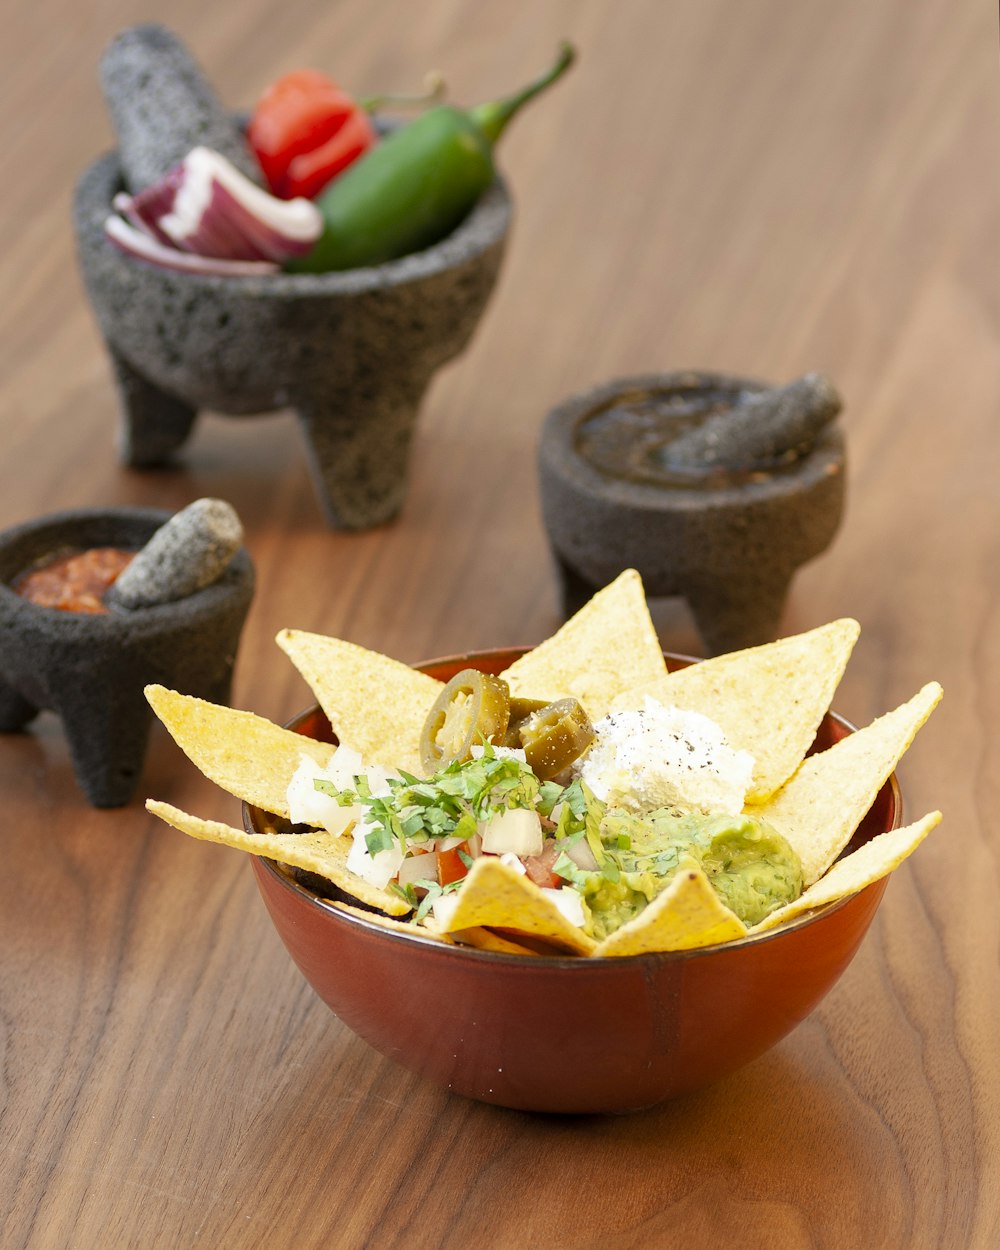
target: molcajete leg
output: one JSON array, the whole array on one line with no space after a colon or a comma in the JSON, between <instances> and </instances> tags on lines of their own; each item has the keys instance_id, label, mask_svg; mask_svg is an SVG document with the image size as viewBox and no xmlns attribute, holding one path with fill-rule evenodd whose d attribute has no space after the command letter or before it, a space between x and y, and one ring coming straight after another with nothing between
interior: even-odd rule
<instances>
[{"instance_id":1,"label":"molcajete leg","mask_svg":"<svg viewBox=\"0 0 1000 1250\"><path fill-rule=\"evenodd\" d=\"M36 716L39 709L27 700L0 677L0 732L15 732L22 729Z\"/></svg>"},{"instance_id":2,"label":"molcajete leg","mask_svg":"<svg viewBox=\"0 0 1000 1250\"><path fill-rule=\"evenodd\" d=\"M773 641L778 635L781 616L794 569L775 569L761 570L749 566L708 578L688 577L680 587L680 592L687 601L698 629L710 655L716 655Z\"/></svg>"},{"instance_id":3,"label":"molcajete leg","mask_svg":"<svg viewBox=\"0 0 1000 1250\"><path fill-rule=\"evenodd\" d=\"M365 378L352 388L340 387L299 405L298 414L305 436L317 492L332 527L347 530L367 529L390 520L398 514L405 496L412 439L419 406L429 379L411 380Z\"/></svg>"},{"instance_id":4,"label":"molcajete leg","mask_svg":"<svg viewBox=\"0 0 1000 1250\"><path fill-rule=\"evenodd\" d=\"M164 463L188 438L197 415L196 409L156 387L139 373L114 350L109 348L122 408L119 447L120 462L131 467L153 467Z\"/></svg>"},{"instance_id":5,"label":"molcajete leg","mask_svg":"<svg viewBox=\"0 0 1000 1250\"><path fill-rule=\"evenodd\" d=\"M118 807L128 803L134 792L142 770L152 718L152 714L139 689L117 690L106 674L97 676L84 689L77 687L55 710L60 717L78 783L92 805L101 808Z\"/></svg>"}]
</instances>

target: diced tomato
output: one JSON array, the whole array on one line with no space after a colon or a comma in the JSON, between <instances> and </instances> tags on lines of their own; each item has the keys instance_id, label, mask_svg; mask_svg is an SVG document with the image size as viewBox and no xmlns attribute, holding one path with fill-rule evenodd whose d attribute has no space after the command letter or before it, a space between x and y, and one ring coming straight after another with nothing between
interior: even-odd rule
<instances>
[{"instance_id":1,"label":"diced tomato","mask_svg":"<svg viewBox=\"0 0 1000 1250\"><path fill-rule=\"evenodd\" d=\"M555 841L549 841L543 845L542 851L536 855L525 857L521 860L525 866L527 877L542 888L555 888L564 883L553 871L553 866L560 853Z\"/></svg>"},{"instance_id":2,"label":"diced tomato","mask_svg":"<svg viewBox=\"0 0 1000 1250\"><path fill-rule=\"evenodd\" d=\"M468 867L462 859L460 853L461 848L457 847L447 850L437 851L437 871L439 885L444 886L465 877L468 872Z\"/></svg>"}]
</instances>

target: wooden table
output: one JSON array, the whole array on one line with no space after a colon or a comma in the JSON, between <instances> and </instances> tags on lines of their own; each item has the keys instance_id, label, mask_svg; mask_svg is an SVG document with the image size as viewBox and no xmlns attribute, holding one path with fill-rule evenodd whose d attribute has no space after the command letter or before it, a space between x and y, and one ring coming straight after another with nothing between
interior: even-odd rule
<instances>
[{"instance_id":1,"label":"wooden table","mask_svg":"<svg viewBox=\"0 0 1000 1250\"><path fill-rule=\"evenodd\" d=\"M423 410L408 502L399 523L358 536L329 532L322 520L290 413L244 422L207 416L175 470L130 472L115 461L116 395L75 266L68 205L75 176L111 139L96 80L97 57L114 31L149 14L139 3L38 0L9 16L0 58L5 189L0 205L0 526L56 509L100 502L178 507L203 494L228 498L242 515L260 583L239 656L233 701L279 721L309 701L305 687L271 641L282 625L334 634L410 661L462 649L541 640L559 625L555 578L540 519L533 455L541 417L558 398L619 374L698 365L780 379L820 368L842 388L850 453L848 512L835 545L796 578L782 628L791 633L849 613L864 629L836 705L862 723L938 678L946 699L900 768L910 816L940 806L945 824L895 876L863 950L827 1000L773 1052L706 1092L627 1118L548 1119L470 1103L422 1083L361 1043L310 993L270 927L243 857L169 832L142 810L145 793L213 818L238 821L237 803L200 778L161 731L154 733L140 796L124 810L91 811L76 790L59 726L49 714L0 744L3 869L0 893L0 1241L6 1247L650 1247L993 1247L1000 1243L1000 782L994 711L1000 703L1000 237L996 12L972 3L596 0L480 5L468 0L173 4L170 17L232 105L246 106L276 74L306 62L326 67L357 92L418 87L427 67L443 69L459 101L498 95L540 70L564 34L579 45L580 65L504 137L502 163L517 196L517 224L497 292L471 349L436 379ZM665 646L698 648L690 620L670 606L657 610Z\"/></svg>"}]
</instances>

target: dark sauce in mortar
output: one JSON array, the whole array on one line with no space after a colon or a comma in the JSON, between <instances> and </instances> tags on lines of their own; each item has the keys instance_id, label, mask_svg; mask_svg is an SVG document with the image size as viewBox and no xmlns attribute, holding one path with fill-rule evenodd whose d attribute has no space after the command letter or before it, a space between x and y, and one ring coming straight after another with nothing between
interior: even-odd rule
<instances>
[{"instance_id":1,"label":"dark sauce in mortar","mask_svg":"<svg viewBox=\"0 0 1000 1250\"><path fill-rule=\"evenodd\" d=\"M582 458L605 477L627 482L670 488L715 490L761 480L794 468L793 464L776 463L763 469L759 466L742 469L712 465L697 470L670 464L669 443L683 433L752 396L757 388L691 379L691 383L677 383L664 388L624 390L588 412L575 426L575 449Z\"/></svg>"}]
</instances>

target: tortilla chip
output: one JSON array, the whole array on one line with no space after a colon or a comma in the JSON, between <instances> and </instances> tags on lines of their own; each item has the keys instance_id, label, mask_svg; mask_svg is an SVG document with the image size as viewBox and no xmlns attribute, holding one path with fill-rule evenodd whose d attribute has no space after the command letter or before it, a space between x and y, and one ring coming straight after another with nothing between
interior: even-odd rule
<instances>
[{"instance_id":1,"label":"tortilla chip","mask_svg":"<svg viewBox=\"0 0 1000 1250\"><path fill-rule=\"evenodd\" d=\"M752 753L755 763L747 803L766 801L793 774L802 761L830 704L859 634L859 623L847 617L816 629L771 643L719 656L661 676L653 684L629 689L613 703L616 710L641 707L646 694L664 704L702 713L719 725L732 746Z\"/></svg>"},{"instance_id":2,"label":"tortilla chip","mask_svg":"<svg viewBox=\"0 0 1000 1250\"><path fill-rule=\"evenodd\" d=\"M408 920L401 920L391 916L384 915L380 912L372 912L339 900L324 900L335 910L349 914L371 922L381 927L410 935L418 935L451 945L451 935L442 934L421 925L419 926ZM358 893L352 888L352 893Z\"/></svg>"},{"instance_id":3,"label":"tortilla chip","mask_svg":"<svg viewBox=\"0 0 1000 1250\"><path fill-rule=\"evenodd\" d=\"M770 822L791 844L801 859L806 888L818 880L838 857L874 801L880 789L943 694L940 684L933 682L924 686L912 699L823 751L807 758L789 782L771 800L755 809L755 814Z\"/></svg>"},{"instance_id":4,"label":"tortilla chip","mask_svg":"<svg viewBox=\"0 0 1000 1250\"><path fill-rule=\"evenodd\" d=\"M720 899L699 866L679 871L667 887L638 915L600 942L593 953L597 956L622 956L693 949L734 940L747 934L746 926Z\"/></svg>"},{"instance_id":5,"label":"tortilla chip","mask_svg":"<svg viewBox=\"0 0 1000 1250\"><path fill-rule=\"evenodd\" d=\"M495 953L514 954L524 956L537 957L538 952L525 945L513 941L487 928L477 927L451 933L450 937L459 943ZM560 951L553 950L548 953L559 955Z\"/></svg>"},{"instance_id":6,"label":"tortilla chip","mask_svg":"<svg viewBox=\"0 0 1000 1250\"><path fill-rule=\"evenodd\" d=\"M148 701L177 744L205 776L236 797L274 814L288 817L287 789L303 755L325 767L336 748L282 728L252 713L221 706L156 685L144 688Z\"/></svg>"},{"instance_id":7,"label":"tortilla chip","mask_svg":"<svg viewBox=\"0 0 1000 1250\"><path fill-rule=\"evenodd\" d=\"M275 639L307 682L340 741L358 751L366 764L380 764L424 776L419 750L420 735L428 713L443 684L401 662L342 640L285 628Z\"/></svg>"},{"instance_id":8,"label":"tortilla chip","mask_svg":"<svg viewBox=\"0 0 1000 1250\"><path fill-rule=\"evenodd\" d=\"M441 931L454 933L473 928L498 928L511 933L515 942L518 934L539 938L574 953L589 955L597 943L578 927L570 922L554 903L526 876L493 857L484 857L476 860L456 895L455 907L445 921L438 924Z\"/></svg>"},{"instance_id":9,"label":"tortilla chip","mask_svg":"<svg viewBox=\"0 0 1000 1250\"><path fill-rule=\"evenodd\" d=\"M369 884L347 869L346 862L352 843L350 838L333 836L325 831L303 834L272 834L254 835L219 822L207 820L191 815L164 802L147 799L146 809L175 828L195 838L227 846L316 873L365 904L376 907L392 915L406 915L411 909L402 898Z\"/></svg>"},{"instance_id":10,"label":"tortilla chip","mask_svg":"<svg viewBox=\"0 0 1000 1250\"><path fill-rule=\"evenodd\" d=\"M773 928L803 913L856 893L890 873L911 854L941 819L941 812L934 811L914 824L878 835L863 846L837 862L822 878L811 886L797 899L774 911L750 931L754 933Z\"/></svg>"},{"instance_id":11,"label":"tortilla chip","mask_svg":"<svg viewBox=\"0 0 1000 1250\"><path fill-rule=\"evenodd\" d=\"M666 673L664 657L648 610L639 573L628 569L598 593L551 637L517 660L502 674L514 697L554 699L570 695L578 699L593 722L606 715L616 694L626 688L651 684Z\"/></svg>"}]
</instances>

